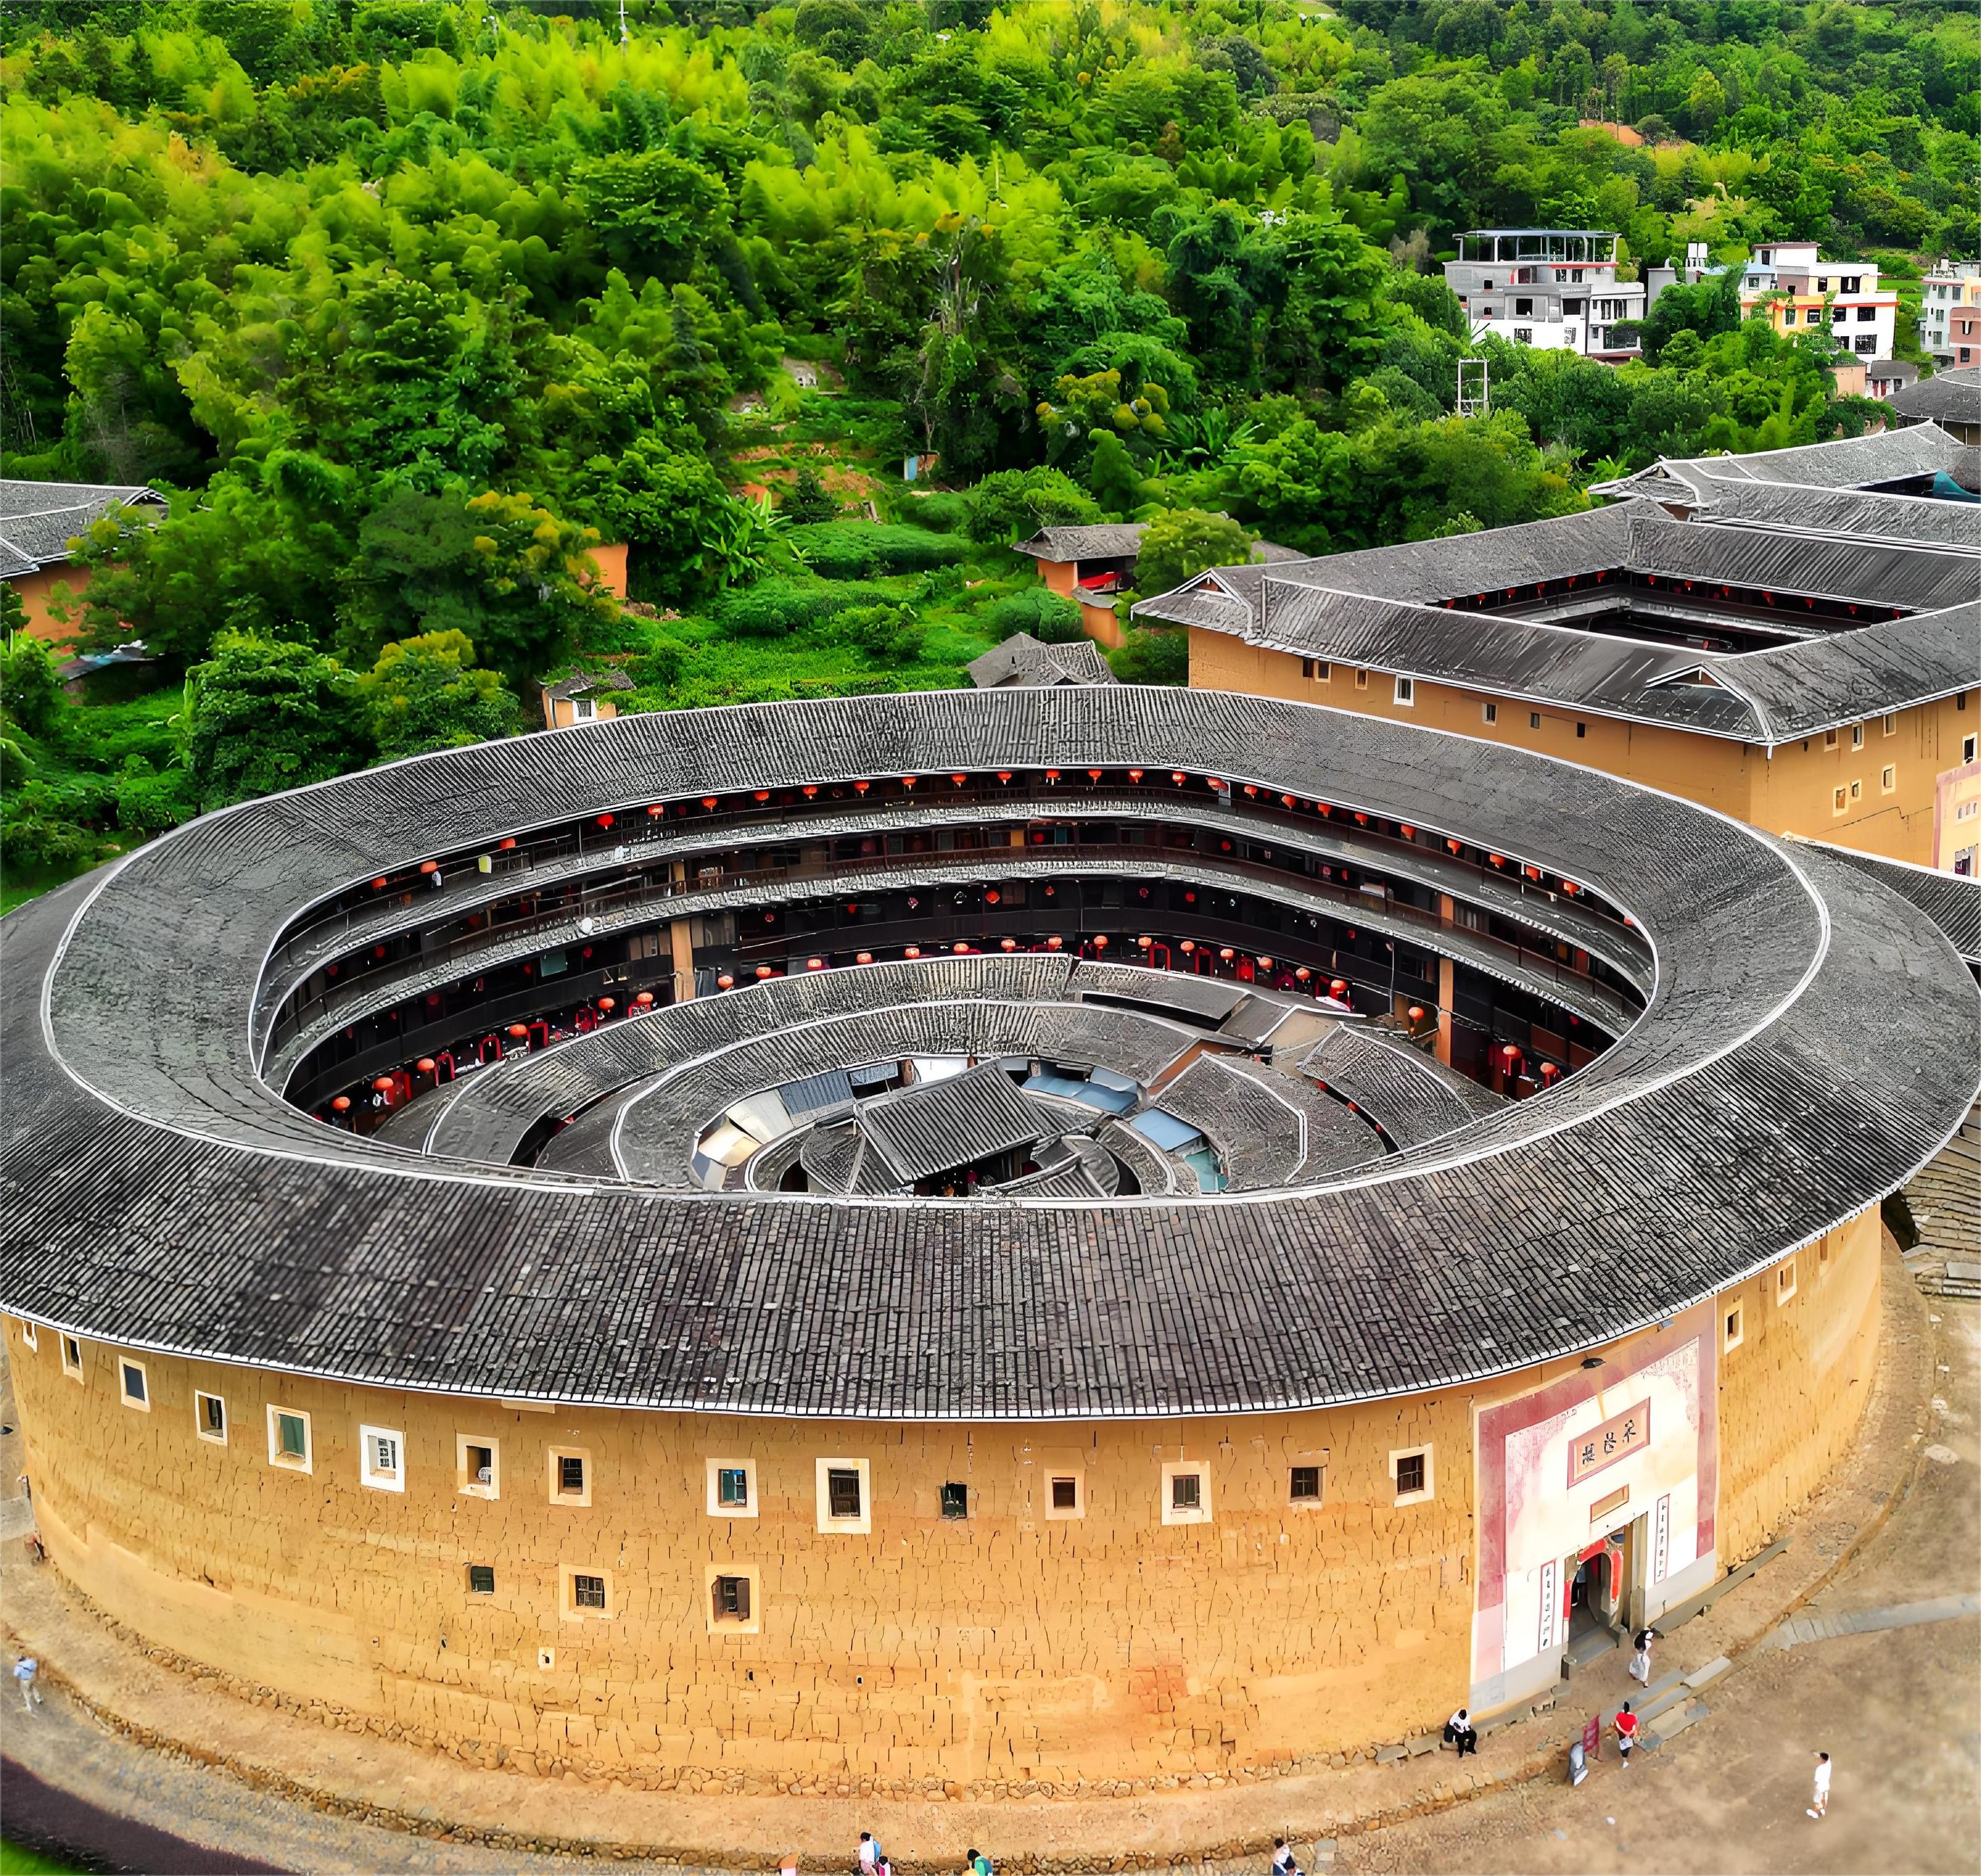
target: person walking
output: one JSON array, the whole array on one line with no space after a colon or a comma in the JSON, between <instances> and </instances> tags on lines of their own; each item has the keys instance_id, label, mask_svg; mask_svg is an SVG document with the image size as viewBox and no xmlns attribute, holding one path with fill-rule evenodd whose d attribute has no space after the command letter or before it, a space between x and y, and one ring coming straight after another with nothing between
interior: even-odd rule
<instances>
[{"instance_id":1,"label":"person walking","mask_svg":"<svg viewBox=\"0 0 1981 1876\"><path fill-rule=\"evenodd\" d=\"M1627 1769L1639 1729L1640 1721L1632 1710L1631 1704L1626 1701L1616 1716L1613 1724L1623 1768Z\"/></svg>"},{"instance_id":2,"label":"person walking","mask_svg":"<svg viewBox=\"0 0 1981 1876\"><path fill-rule=\"evenodd\" d=\"M1651 1677L1651 1645L1658 1635L1655 1629L1647 1626L1637 1632L1633 1639L1633 1651L1627 1668L1630 1675L1647 1690Z\"/></svg>"},{"instance_id":3,"label":"person walking","mask_svg":"<svg viewBox=\"0 0 1981 1876\"><path fill-rule=\"evenodd\" d=\"M12 1671L21 1691L25 1710L31 1714L42 1704L42 1698L35 1683L38 1671L38 1662L34 1656L24 1654L18 1658Z\"/></svg>"},{"instance_id":4,"label":"person walking","mask_svg":"<svg viewBox=\"0 0 1981 1876\"><path fill-rule=\"evenodd\" d=\"M1298 1868L1292 1850L1283 1837L1276 1837L1272 1865L1274 1876L1305 1876Z\"/></svg>"},{"instance_id":5,"label":"person walking","mask_svg":"<svg viewBox=\"0 0 1981 1876\"><path fill-rule=\"evenodd\" d=\"M1470 1721L1468 1709L1462 1708L1455 1712L1446 1723L1443 1731L1444 1741L1456 1745L1458 1754L1461 1758L1469 1752L1476 1754L1477 1745L1477 1731Z\"/></svg>"},{"instance_id":6,"label":"person walking","mask_svg":"<svg viewBox=\"0 0 1981 1876\"><path fill-rule=\"evenodd\" d=\"M860 1837L857 1854L860 1876L877 1876L882 1858L880 1847L870 1832L862 1831Z\"/></svg>"},{"instance_id":7,"label":"person walking","mask_svg":"<svg viewBox=\"0 0 1981 1876\"><path fill-rule=\"evenodd\" d=\"M1827 1752L1819 1751L1816 1754L1817 1763L1814 1771L1812 1804L1806 1813L1812 1818L1820 1820L1826 1815L1830 1788L1832 1770L1830 1756Z\"/></svg>"}]
</instances>

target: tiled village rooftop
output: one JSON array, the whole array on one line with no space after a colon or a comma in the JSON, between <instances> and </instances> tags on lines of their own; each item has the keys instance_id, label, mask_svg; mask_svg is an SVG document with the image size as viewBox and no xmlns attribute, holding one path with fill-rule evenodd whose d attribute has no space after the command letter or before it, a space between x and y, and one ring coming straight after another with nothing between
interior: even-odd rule
<instances>
[{"instance_id":1,"label":"tiled village rooftop","mask_svg":"<svg viewBox=\"0 0 1981 1876\"><path fill-rule=\"evenodd\" d=\"M0 924L10 995L0 1029L9 1065L0 1306L92 1338L415 1390L791 1414L989 1420L1157 1415L1315 1405L1451 1384L1581 1350L1708 1297L1878 1200L1940 1145L1973 1095L1973 983L1932 917L1847 863L1580 768L1447 735L1246 695L1108 686L884 697L641 715L393 764L205 817ZM1648 1005L1605 1053L1540 1098L1501 1106L1410 1083L1423 1137L1362 1166L1208 1200L1097 1193L1070 1164L1002 1203L663 1188L611 1172L493 1165L451 1154L329 1129L261 1076L264 969L295 921L382 871L644 804L941 771L1100 771L1102 790L1134 765L1286 791L1523 856L1626 911L1646 945ZM767 1040L850 1002L898 1010L901 966L833 971L676 1007L668 1020L734 1026L758 1010ZM1206 1077L1207 1100L1281 1129L1274 1067L1232 1061ZM1085 1022L1187 1028L1193 1011L1129 1013L1126 996L1069 1011ZM1402 1067L1350 1047L1333 1071L1373 1094Z\"/></svg>"}]
</instances>

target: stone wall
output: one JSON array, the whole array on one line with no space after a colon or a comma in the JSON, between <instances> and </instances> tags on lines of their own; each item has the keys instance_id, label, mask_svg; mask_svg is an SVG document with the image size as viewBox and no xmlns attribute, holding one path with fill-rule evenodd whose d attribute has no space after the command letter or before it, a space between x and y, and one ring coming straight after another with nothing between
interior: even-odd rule
<instances>
[{"instance_id":1,"label":"stone wall","mask_svg":"<svg viewBox=\"0 0 1981 1876\"><path fill-rule=\"evenodd\" d=\"M1466 1695L1474 1591L1472 1417L1477 1407L1573 1371L1563 1362L1477 1388L1311 1414L1036 1428L824 1423L574 1408L547 1413L145 1356L148 1411L121 1401L118 1350L85 1343L81 1381L65 1375L57 1335L7 1337L42 1530L55 1563L108 1614L158 1649L329 1718L537 1771L601 1764L640 1784L727 1784L738 1789L1123 1788L1198 1775L1272 1776L1432 1728ZM1807 1250L1796 1298L1757 1307L1766 1279L1742 1288L1748 1339L1722 1362L1721 1561L1750 1554L1847 1444L1868 1387L1877 1295L1874 1215L1837 1234L1830 1261ZM871 1491L865 1534L820 1531L817 1461L865 1460ZM270 1464L267 1407L307 1411L314 1448L308 1474ZM360 1484L359 1425L404 1436L405 1490ZM1164 1465L1205 1464L1209 1520L1163 1522ZM714 1626L708 1581L716 1568L754 1575L752 1633ZM757 1518L710 1515L710 1461L751 1462ZM499 1497L463 1492L458 1439L498 1444ZM1429 1443L1433 1495L1398 1506L1391 1454ZM551 1502L551 1448L589 1456L589 1504ZM197 1437L195 1390L226 1400L228 1444ZM608 1614L571 1608L573 1571L606 1579ZM1078 1475L1084 1516L1049 1517L1053 1475ZM1319 1507L1289 1502L1294 1464L1323 1468ZM969 1488L967 1518L940 1514L945 1481ZM493 1569L493 1594L471 1591L469 1565Z\"/></svg>"}]
</instances>

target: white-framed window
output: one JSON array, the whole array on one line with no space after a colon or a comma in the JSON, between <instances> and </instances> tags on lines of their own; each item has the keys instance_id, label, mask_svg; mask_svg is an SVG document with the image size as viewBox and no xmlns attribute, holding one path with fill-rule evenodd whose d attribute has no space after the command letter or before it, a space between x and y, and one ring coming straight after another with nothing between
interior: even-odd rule
<instances>
[{"instance_id":1,"label":"white-framed window","mask_svg":"<svg viewBox=\"0 0 1981 1876\"><path fill-rule=\"evenodd\" d=\"M1796 1295L1798 1285L1797 1260L1792 1256L1776 1269L1775 1298L1778 1305L1787 1303Z\"/></svg>"},{"instance_id":2,"label":"white-framed window","mask_svg":"<svg viewBox=\"0 0 1981 1876\"><path fill-rule=\"evenodd\" d=\"M1060 1467L1050 1469L1046 1479L1045 1517L1053 1522L1084 1518L1087 1503L1083 1468Z\"/></svg>"},{"instance_id":3,"label":"white-framed window","mask_svg":"<svg viewBox=\"0 0 1981 1876\"><path fill-rule=\"evenodd\" d=\"M308 1474L313 1471L313 1446L310 1413L271 1404L267 1408L268 1461L272 1466Z\"/></svg>"},{"instance_id":4,"label":"white-framed window","mask_svg":"<svg viewBox=\"0 0 1981 1876\"><path fill-rule=\"evenodd\" d=\"M1899 726L1899 717L1897 712L1885 713L1881 719L1882 733L1887 737L1893 736L1897 733Z\"/></svg>"},{"instance_id":5,"label":"white-framed window","mask_svg":"<svg viewBox=\"0 0 1981 1876\"><path fill-rule=\"evenodd\" d=\"M228 1444L228 1426L226 1405L223 1397L202 1391L195 1391L194 1398L196 1434L202 1440L223 1446Z\"/></svg>"},{"instance_id":6,"label":"white-framed window","mask_svg":"<svg viewBox=\"0 0 1981 1876\"><path fill-rule=\"evenodd\" d=\"M1849 785L1849 799L1853 802L1861 800L1863 794L1863 783L1861 778L1853 778Z\"/></svg>"},{"instance_id":7,"label":"white-framed window","mask_svg":"<svg viewBox=\"0 0 1981 1876\"><path fill-rule=\"evenodd\" d=\"M62 1369L65 1375L80 1382L85 1378L82 1347L78 1338L64 1333L59 1338Z\"/></svg>"},{"instance_id":8,"label":"white-framed window","mask_svg":"<svg viewBox=\"0 0 1981 1876\"><path fill-rule=\"evenodd\" d=\"M1825 731L1823 745L1826 750L1832 750L1839 747L1839 732L1834 728Z\"/></svg>"},{"instance_id":9,"label":"white-framed window","mask_svg":"<svg viewBox=\"0 0 1981 1876\"><path fill-rule=\"evenodd\" d=\"M1403 1506L1430 1501L1434 1494L1433 1449L1430 1444L1391 1451L1388 1466L1395 1490L1395 1504Z\"/></svg>"},{"instance_id":10,"label":"white-framed window","mask_svg":"<svg viewBox=\"0 0 1981 1876\"><path fill-rule=\"evenodd\" d=\"M1318 1462L1297 1463L1290 1467L1288 1502L1295 1509L1319 1509L1324 1501L1325 1467Z\"/></svg>"},{"instance_id":11,"label":"white-framed window","mask_svg":"<svg viewBox=\"0 0 1981 1876\"><path fill-rule=\"evenodd\" d=\"M1357 669L1354 674L1353 684L1355 688L1364 690L1369 688L1369 672L1365 669Z\"/></svg>"},{"instance_id":12,"label":"white-framed window","mask_svg":"<svg viewBox=\"0 0 1981 1876\"><path fill-rule=\"evenodd\" d=\"M564 1565L560 1567L560 1613L564 1620L610 1620L615 1612L612 1572L601 1567Z\"/></svg>"},{"instance_id":13,"label":"white-framed window","mask_svg":"<svg viewBox=\"0 0 1981 1876\"><path fill-rule=\"evenodd\" d=\"M709 1634L754 1634L761 1632L761 1572L758 1566L727 1561L704 1566L704 1616Z\"/></svg>"},{"instance_id":14,"label":"white-framed window","mask_svg":"<svg viewBox=\"0 0 1981 1876\"><path fill-rule=\"evenodd\" d=\"M401 1431L362 1424L358 1429L361 1464L361 1481L364 1486L371 1489L404 1493L405 1488L404 1434Z\"/></svg>"},{"instance_id":15,"label":"white-framed window","mask_svg":"<svg viewBox=\"0 0 1981 1876\"><path fill-rule=\"evenodd\" d=\"M1896 765L1889 765L1883 767L1880 772L1880 792L1888 795L1896 791Z\"/></svg>"},{"instance_id":16,"label":"white-framed window","mask_svg":"<svg viewBox=\"0 0 1981 1876\"><path fill-rule=\"evenodd\" d=\"M499 1499L501 1480L499 1442L493 1437L474 1434L457 1434L457 1493L489 1500Z\"/></svg>"},{"instance_id":17,"label":"white-framed window","mask_svg":"<svg viewBox=\"0 0 1981 1876\"><path fill-rule=\"evenodd\" d=\"M1165 1525L1200 1524L1212 1522L1211 1484L1207 1462L1200 1461L1164 1462L1161 1469L1160 1509L1161 1522Z\"/></svg>"},{"instance_id":18,"label":"white-framed window","mask_svg":"<svg viewBox=\"0 0 1981 1876\"><path fill-rule=\"evenodd\" d=\"M1487 701L1482 705L1482 720L1487 725L1497 725L1498 719L1498 707L1497 702Z\"/></svg>"},{"instance_id":19,"label":"white-framed window","mask_svg":"<svg viewBox=\"0 0 1981 1876\"><path fill-rule=\"evenodd\" d=\"M1866 739L1865 725L1860 722L1850 726L1850 745L1853 749L1859 749L1864 746Z\"/></svg>"},{"instance_id":20,"label":"white-framed window","mask_svg":"<svg viewBox=\"0 0 1981 1876\"><path fill-rule=\"evenodd\" d=\"M38 1351L38 1328L33 1322L23 1319L18 1319L18 1325L22 1345L31 1351Z\"/></svg>"},{"instance_id":21,"label":"white-framed window","mask_svg":"<svg viewBox=\"0 0 1981 1876\"><path fill-rule=\"evenodd\" d=\"M1302 660L1302 675L1304 679L1326 684L1331 680L1331 665L1327 661L1304 657Z\"/></svg>"},{"instance_id":22,"label":"white-framed window","mask_svg":"<svg viewBox=\"0 0 1981 1876\"><path fill-rule=\"evenodd\" d=\"M709 1458L706 1461L706 1506L708 1516L727 1518L756 1518L759 1514L757 1464L754 1458Z\"/></svg>"},{"instance_id":23,"label":"white-framed window","mask_svg":"<svg viewBox=\"0 0 1981 1876\"><path fill-rule=\"evenodd\" d=\"M827 1458L815 1461L816 1522L821 1534L864 1534L871 1531L871 1471L869 1461L861 1458Z\"/></svg>"},{"instance_id":24,"label":"white-framed window","mask_svg":"<svg viewBox=\"0 0 1981 1876\"><path fill-rule=\"evenodd\" d=\"M1833 790L1833 815L1841 815L1847 811L1847 791L1843 787L1838 787Z\"/></svg>"},{"instance_id":25,"label":"white-framed window","mask_svg":"<svg viewBox=\"0 0 1981 1876\"><path fill-rule=\"evenodd\" d=\"M1744 1340L1744 1307L1737 1302L1727 1306L1725 1310L1723 1321L1723 1352L1730 1352L1740 1346Z\"/></svg>"},{"instance_id":26,"label":"white-framed window","mask_svg":"<svg viewBox=\"0 0 1981 1876\"><path fill-rule=\"evenodd\" d=\"M1400 706L1414 706L1414 678L1398 675L1394 680L1393 701Z\"/></svg>"},{"instance_id":27,"label":"white-framed window","mask_svg":"<svg viewBox=\"0 0 1981 1876\"><path fill-rule=\"evenodd\" d=\"M554 1444L547 1450L547 1483L551 1503L573 1507L587 1507L592 1503L593 1467L588 1450Z\"/></svg>"},{"instance_id":28,"label":"white-framed window","mask_svg":"<svg viewBox=\"0 0 1981 1876\"><path fill-rule=\"evenodd\" d=\"M596 701L589 696L570 698L573 722L581 722L595 719L598 708Z\"/></svg>"},{"instance_id":29,"label":"white-framed window","mask_svg":"<svg viewBox=\"0 0 1981 1876\"><path fill-rule=\"evenodd\" d=\"M148 1374L144 1362L128 1356L118 1357L119 1390L121 1399L125 1405L148 1413L151 1408Z\"/></svg>"}]
</instances>

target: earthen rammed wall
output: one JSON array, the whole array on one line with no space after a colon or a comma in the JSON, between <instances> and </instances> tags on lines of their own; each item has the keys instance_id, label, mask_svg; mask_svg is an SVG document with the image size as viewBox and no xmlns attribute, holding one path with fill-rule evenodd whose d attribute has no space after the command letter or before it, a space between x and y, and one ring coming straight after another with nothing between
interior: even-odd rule
<instances>
[{"instance_id":1,"label":"earthen rammed wall","mask_svg":"<svg viewBox=\"0 0 1981 1876\"><path fill-rule=\"evenodd\" d=\"M1210 1773L1270 1774L1434 1727L1466 1692L1477 1561L1470 1428L1477 1408L1574 1371L1572 1361L1473 1388L1323 1412L1073 1426L907 1426L573 1409L546 1413L146 1356L148 1411L122 1403L115 1347L85 1342L81 1381L65 1374L58 1336L43 1327L32 1349L11 1320L6 1331L41 1529L54 1562L105 1611L155 1646L310 1705L494 1764L605 1766L640 1784L725 1779L744 1788L1109 1784ZM1874 1213L1800 1254L1795 1295L1778 1305L1772 1271L1729 1295L1746 1314L1743 1344L1720 1356L1720 1563L1752 1554L1847 1448L1869 1388L1876 1329L1878 1242ZM871 1529L863 1535L819 1531L815 1462L827 1458L867 1461ZM712 1629L708 1581L715 1567L754 1572L754 1634ZM270 1464L265 1408L272 1403L311 1415L313 1469L306 1474ZM1207 1465L1208 1521L1164 1524L1163 1466L1184 1460ZM710 1460L754 1462L757 1518L709 1515ZM359 1425L404 1434L405 1491L360 1484ZM456 1442L459 1435L499 1443L499 1498L463 1494ZM550 1501L551 1448L589 1455L591 1504ZM1392 1455L1430 1446L1432 1497L1398 1505ZM572 1570L608 1580L609 1614L568 1613ZM226 1399L228 1443L196 1437L195 1390ZM1084 1516L1048 1516L1053 1475L1079 1476ZM1323 1468L1320 1506L1288 1502L1293 1465ZM967 1518L940 1515L945 1481L970 1487ZM494 1570L493 1595L470 1592L470 1564Z\"/></svg>"}]
</instances>

